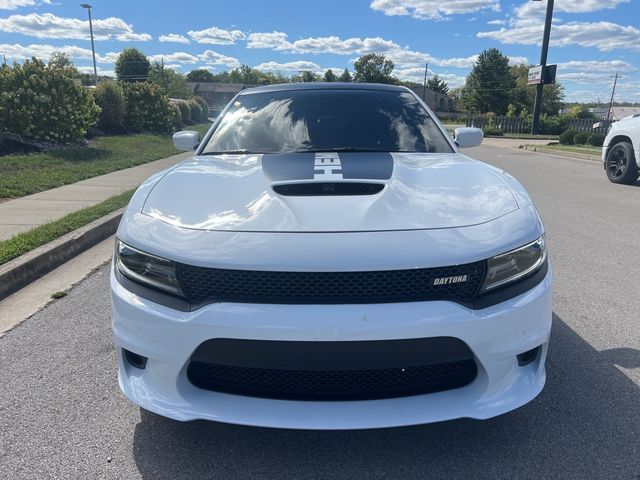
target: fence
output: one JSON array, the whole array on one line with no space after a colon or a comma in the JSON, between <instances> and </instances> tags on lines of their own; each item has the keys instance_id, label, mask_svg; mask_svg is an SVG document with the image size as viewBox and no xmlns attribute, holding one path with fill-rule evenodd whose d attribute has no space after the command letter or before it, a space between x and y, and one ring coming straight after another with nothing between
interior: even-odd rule
<instances>
[{"instance_id":1,"label":"fence","mask_svg":"<svg viewBox=\"0 0 640 480\"><path fill-rule=\"evenodd\" d=\"M493 125L501 130L505 133L530 133L531 129L531 122L520 117L496 116L493 119ZM582 132L593 133L600 133L607 134L611 122L598 122L599 127L593 128L597 121L593 119L571 119L563 126L562 130L571 129ZM473 127L484 128L490 123L488 117L484 115L469 115L466 119L466 126Z\"/></svg>"}]
</instances>

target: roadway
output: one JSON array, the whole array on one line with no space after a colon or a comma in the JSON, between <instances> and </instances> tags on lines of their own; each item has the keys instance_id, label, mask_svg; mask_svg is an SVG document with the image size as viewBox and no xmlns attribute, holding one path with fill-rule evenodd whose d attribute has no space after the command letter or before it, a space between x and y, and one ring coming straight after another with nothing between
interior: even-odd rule
<instances>
[{"instance_id":1,"label":"roadway","mask_svg":"<svg viewBox=\"0 0 640 480\"><path fill-rule=\"evenodd\" d=\"M380 430L323 432L276 430L202 422L180 423L143 413L124 399L117 388L115 360L109 324L108 270L104 266L58 300L0 339L0 479L62 478L183 479L196 478L383 479L442 478L471 479L640 479L640 247L640 184L625 186L609 184L599 163L518 150L482 146L469 153L510 172L525 184L538 206L545 223L555 274L553 337L548 360L548 384L537 399L517 411L486 421L461 420L417 427Z\"/></svg>"}]
</instances>

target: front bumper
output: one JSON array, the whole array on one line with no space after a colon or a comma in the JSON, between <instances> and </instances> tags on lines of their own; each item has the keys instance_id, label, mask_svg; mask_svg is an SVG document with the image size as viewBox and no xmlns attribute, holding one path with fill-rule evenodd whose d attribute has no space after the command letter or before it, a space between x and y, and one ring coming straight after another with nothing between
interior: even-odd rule
<instances>
[{"instance_id":1,"label":"front bumper","mask_svg":"<svg viewBox=\"0 0 640 480\"><path fill-rule=\"evenodd\" d=\"M474 310L449 302L441 301L365 305L278 305L222 303L210 305L192 312L181 312L149 301L125 289L111 272L113 327L119 367L119 383L123 392L131 401L152 412L181 421L204 419L228 423L283 428L319 429L356 429L413 425L466 417L484 419L505 413L529 402L542 390L545 380L545 361L551 324L551 294L552 274L550 269L543 281L527 292L489 308ZM215 338L302 341L343 341L408 339L429 337L454 337L466 343L473 353L479 370L476 379L465 387L429 394L387 399L348 401L299 401L270 399L228 394L199 389L188 381L186 371L192 354L202 342ZM145 369L134 368L123 356L123 348L148 358ZM541 350L535 361L520 367L515 356L539 346Z\"/></svg>"}]
</instances>

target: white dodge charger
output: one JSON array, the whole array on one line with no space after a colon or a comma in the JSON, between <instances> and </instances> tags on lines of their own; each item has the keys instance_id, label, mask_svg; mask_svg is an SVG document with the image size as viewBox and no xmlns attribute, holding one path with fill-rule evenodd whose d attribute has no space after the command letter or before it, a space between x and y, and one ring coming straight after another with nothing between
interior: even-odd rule
<instances>
[{"instance_id":1,"label":"white dodge charger","mask_svg":"<svg viewBox=\"0 0 640 480\"><path fill-rule=\"evenodd\" d=\"M134 195L120 223L111 277L114 333L121 391L132 401L146 410L178 420L204 419L240 424L287 428L342 429L411 425L465 417L484 419L508 412L532 400L543 388L551 319L552 274L545 246L543 226L533 202L521 184L505 172L461 154L459 148L479 145L483 133L476 129L458 129L452 141L432 113L408 88L384 85L325 83L261 87L245 90L233 99L200 142L197 132L180 132L173 137L177 147L195 151L193 157L147 180Z\"/></svg>"}]
</instances>

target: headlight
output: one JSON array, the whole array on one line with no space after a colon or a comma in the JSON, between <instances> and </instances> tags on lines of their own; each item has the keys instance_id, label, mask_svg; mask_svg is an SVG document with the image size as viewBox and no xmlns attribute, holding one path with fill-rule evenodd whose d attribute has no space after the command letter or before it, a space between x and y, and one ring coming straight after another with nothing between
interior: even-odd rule
<instances>
[{"instance_id":1,"label":"headlight","mask_svg":"<svg viewBox=\"0 0 640 480\"><path fill-rule=\"evenodd\" d=\"M115 262L118 269L123 275L136 282L167 291L171 293L183 296L183 293L177 277L177 270L175 262L143 252L127 245L119 240L116 240Z\"/></svg>"},{"instance_id":2,"label":"headlight","mask_svg":"<svg viewBox=\"0 0 640 480\"><path fill-rule=\"evenodd\" d=\"M546 252L544 238L542 237L524 246L506 253L493 257L488 260L487 271L481 291L481 293L516 281L534 273L543 265L546 259Z\"/></svg>"}]
</instances>

